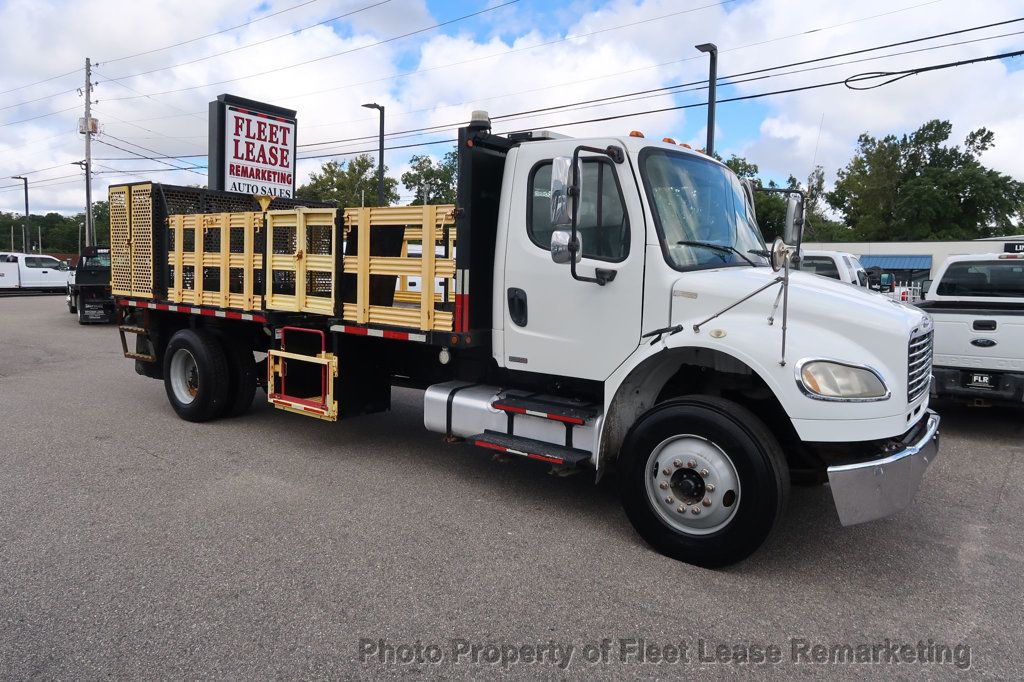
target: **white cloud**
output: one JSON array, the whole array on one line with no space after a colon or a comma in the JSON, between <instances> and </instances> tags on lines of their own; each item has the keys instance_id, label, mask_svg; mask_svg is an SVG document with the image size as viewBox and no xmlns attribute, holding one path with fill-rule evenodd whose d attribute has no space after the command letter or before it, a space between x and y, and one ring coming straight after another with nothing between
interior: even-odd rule
<instances>
[{"instance_id":1,"label":"white cloud","mask_svg":"<svg viewBox=\"0 0 1024 682\"><path fill-rule=\"evenodd\" d=\"M698 42L715 41L721 50L719 74L728 75L1010 18L1020 6L1011 0L990 0L967 16L953 0L924 3L920 0L816 3L812 13L798 0L754 0L717 6L710 0L684 5L669 0L578 2L540 8L545 19L536 22L526 1L474 19L474 34L459 24L398 41L369 45L484 6L459 3L433 15L424 0L394 0L331 26L322 26L218 57L126 80L123 87L106 81L97 88L97 113L107 134L168 154L206 153L206 104L222 91L278 103L299 110L299 143L366 137L322 148L329 151L376 148L377 116L359 105L374 100L387 106L389 132L465 121L472 109L487 109L493 116L700 80L706 76L707 60L691 47ZM916 76L869 92L852 92L841 86L764 98L736 119L740 104L719 105L718 151L745 155L771 177L805 176L814 157L831 176L851 156L858 133L906 133L930 118L949 118L957 142L971 129L985 125L996 132L996 145L984 160L998 169L1024 178L1024 69L1011 72L996 62ZM295 6L294 0L216 0L190 4L118 0L92 5L60 0L14 0L0 6L0 52L6 66L0 77L0 91L76 68L87 54L99 60L99 81L176 64L273 37L366 6L375 0L322 0L227 33L119 62L102 61L160 47L239 24L254 16ZM70 107L75 110L0 129L1 177L35 169L61 167L32 175L34 210L79 211L84 199L81 181L45 180L75 173L71 162L82 158L82 139L75 131L81 98L71 91L53 99L0 111L0 124ZM721 87L720 99L839 79L859 72L916 66L1022 48L1022 35ZM658 139L665 135L703 146L705 110L697 108L558 129L576 135L622 134L635 127ZM530 127L701 102L704 90L617 103L601 103L495 123L496 131ZM6 94L11 104L79 86L80 74ZM117 99L233 79L320 57L316 63L215 86L147 98ZM389 152L386 160L396 178L414 152L440 154L443 148L415 148ZM897 51L1024 29L1024 23L892 50ZM141 173L182 185L203 181L194 173ZM20 193L0 189L0 210L20 211ZM100 161L118 169L153 169L155 161ZM455 131L394 139L393 145L450 137ZM130 155L96 144L95 157L116 158ZM106 173L94 182L94 197L105 196ZM320 165L318 160L299 164L300 178Z\"/></svg>"}]
</instances>

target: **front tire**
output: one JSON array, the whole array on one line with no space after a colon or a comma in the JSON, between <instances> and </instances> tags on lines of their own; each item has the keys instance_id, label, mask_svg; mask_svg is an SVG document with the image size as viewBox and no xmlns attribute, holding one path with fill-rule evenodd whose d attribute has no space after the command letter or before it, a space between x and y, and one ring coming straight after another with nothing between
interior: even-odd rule
<instances>
[{"instance_id":1,"label":"front tire","mask_svg":"<svg viewBox=\"0 0 1024 682\"><path fill-rule=\"evenodd\" d=\"M789 478L785 458L773 434L752 412L733 402L713 396L691 396L659 404L639 419L623 445L620 473L620 491L625 511L639 534L659 552L678 560L708 568L726 566L750 556L768 538L780 517L789 493Z\"/></svg>"},{"instance_id":2,"label":"front tire","mask_svg":"<svg viewBox=\"0 0 1024 682\"><path fill-rule=\"evenodd\" d=\"M185 329L177 332L172 336L165 351L163 364L165 389L170 403L179 417L188 421L201 422L217 417L223 412L227 401L229 385L228 367L224 352L216 337L204 330Z\"/></svg>"}]
</instances>

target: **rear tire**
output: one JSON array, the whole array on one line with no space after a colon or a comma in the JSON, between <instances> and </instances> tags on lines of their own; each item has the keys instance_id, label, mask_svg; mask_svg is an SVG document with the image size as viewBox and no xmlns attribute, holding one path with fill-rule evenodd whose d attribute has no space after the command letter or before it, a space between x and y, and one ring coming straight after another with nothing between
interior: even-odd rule
<instances>
[{"instance_id":1,"label":"rear tire","mask_svg":"<svg viewBox=\"0 0 1024 682\"><path fill-rule=\"evenodd\" d=\"M227 397L222 416L229 417L237 417L248 411L252 404L257 386L257 371L253 351L247 342L231 338L223 334L218 334L227 362L229 381Z\"/></svg>"},{"instance_id":2,"label":"rear tire","mask_svg":"<svg viewBox=\"0 0 1024 682\"><path fill-rule=\"evenodd\" d=\"M177 332L171 337L164 354L164 383L168 399L178 416L188 421L201 422L217 417L224 411L228 396L229 375L227 362L224 351L216 338L206 330L195 330L185 329Z\"/></svg>"},{"instance_id":3,"label":"rear tire","mask_svg":"<svg viewBox=\"0 0 1024 682\"><path fill-rule=\"evenodd\" d=\"M83 308L80 305L76 306L78 322L81 325L85 325L89 323L88 319L85 317Z\"/></svg>"},{"instance_id":4,"label":"rear tire","mask_svg":"<svg viewBox=\"0 0 1024 682\"><path fill-rule=\"evenodd\" d=\"M711 396L690 396L659 404L640 418L625 440L620 461L620 492L625 511L639 534L659 552L678 560L708 568L722 567L742 560L758 549L772 532L781 515L789 493L789 477L785 458L774 436L756 415L734 402Z\"/></svg>"}]
</instances>

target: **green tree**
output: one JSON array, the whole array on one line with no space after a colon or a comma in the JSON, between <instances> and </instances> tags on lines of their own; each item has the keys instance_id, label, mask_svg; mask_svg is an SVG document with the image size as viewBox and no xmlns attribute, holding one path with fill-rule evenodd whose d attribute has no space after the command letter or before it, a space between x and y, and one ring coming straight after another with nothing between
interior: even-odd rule
<instances>
[{"instance_id":1,"label":"green tree","mask_svg":"<svg viewBox=\"0 0 1024 682\"><path fill-rule=\"evenodd\" d=\"M413 204L454 204L456 200L457 172L457 151L448 151L437 164L430 156L417 155L410 158L411 169L401 175L401 180L406 189L414 193ZM426 201L423 199L426 192Z\"/></svg>"},{"instance_id":2,"label":"green tree","mask_svg":"<svg viewBox=\"0 0 1024 682\"><path fill-rule=\"evenodd\" d=\"M323 164L319 172L311 173L309 183L300 186L296 193L299 198L311 199L321 201L335 201L339 207L378 206L378 182L376 160L368 154L362 154L347 162L328 161ZM387 168L385 165L385 205L390 205L398 202L397 180L387 176Z\"/></svg>"},{"instance_id":3,"label":"green tree","mask_svg":"<svg viewBox=\"0 0 1024 682\"><path fill-rule=\"evenodd\" d=\"M839 171L835 188L826 195L827 203L836 210L860 239L884 241L973 239L1006 234L1018 230L1014 225L1024 212L1024 184L981 164L979 156L994 145L994 134L983 127L968 134L962 147L946 145L953 128L948 121L930 120L908 136L891 135L878 139L866 133L859 136L857 151L846 167Z\"/></svg>"}]
</instances>

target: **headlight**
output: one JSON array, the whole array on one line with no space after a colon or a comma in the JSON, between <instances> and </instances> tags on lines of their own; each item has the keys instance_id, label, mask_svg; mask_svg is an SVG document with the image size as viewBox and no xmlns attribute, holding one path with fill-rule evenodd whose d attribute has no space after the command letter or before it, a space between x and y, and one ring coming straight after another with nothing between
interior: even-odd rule
<instances>
[{"instance_id":1,"label":"headlight","mask_svg":"<svg viewBox=\"0 0 1024 682\"><path fill-rule=\"evenodd\" d=\"M807 395L813 398L838 401L883 400L889 398L889 392L878 373L868 367L857 367L831 361L814 360L804 362L798 365L798 383Z\"/></svg>"}]
</instances>

